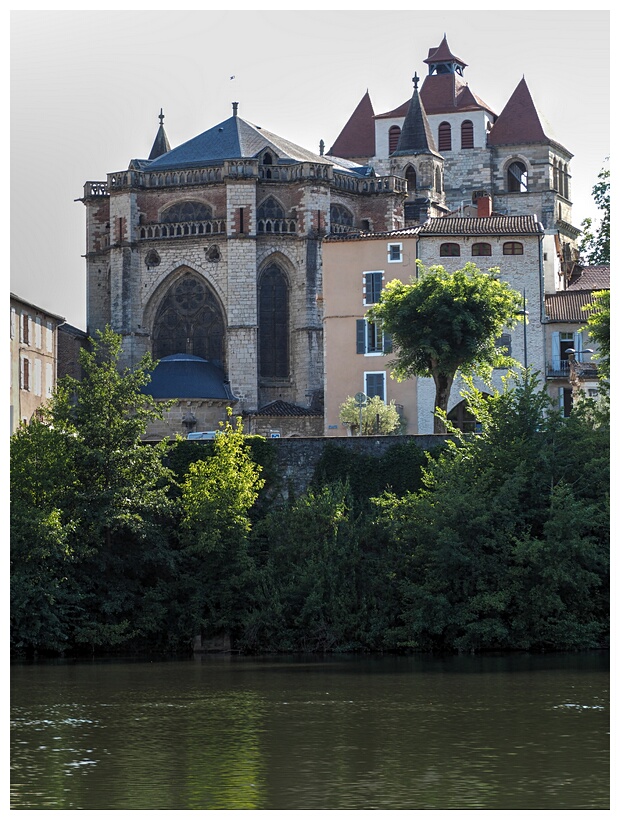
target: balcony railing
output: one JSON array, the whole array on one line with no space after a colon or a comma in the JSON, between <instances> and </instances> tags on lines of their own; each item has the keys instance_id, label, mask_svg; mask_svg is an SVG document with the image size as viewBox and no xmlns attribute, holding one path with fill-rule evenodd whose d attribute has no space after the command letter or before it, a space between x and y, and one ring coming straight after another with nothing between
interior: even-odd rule
<instances>
[{"instance_id":1,"label":"balcony railing","mask_svg":"<svg viewBox=\"0 0 620 820\"><path fill-rule=\"evenodd\" d=\"M213 219L211 220L159 223L152 223L139 226L140 239L166 239L181 238L189 236L196 236L218 234L226 233L226 220Z\"/></svg>"}]
</instances>

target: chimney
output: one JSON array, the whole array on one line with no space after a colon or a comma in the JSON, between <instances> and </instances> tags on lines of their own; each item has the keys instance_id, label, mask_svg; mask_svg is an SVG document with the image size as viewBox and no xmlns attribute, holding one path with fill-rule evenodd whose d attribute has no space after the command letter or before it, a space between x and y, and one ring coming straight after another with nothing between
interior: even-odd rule
<instances>
[{"instance_id":1,"label":"chimney","mask_svg":"<svg viewBox=\"0 0 620 820\"><path fill-rule=\"evenodd\" d=\"M492 209L491 197L487 195L478 198L476 202L477 206L477 217L480 218L486 217L490 217Z\"/></svg>"}]
</instances>

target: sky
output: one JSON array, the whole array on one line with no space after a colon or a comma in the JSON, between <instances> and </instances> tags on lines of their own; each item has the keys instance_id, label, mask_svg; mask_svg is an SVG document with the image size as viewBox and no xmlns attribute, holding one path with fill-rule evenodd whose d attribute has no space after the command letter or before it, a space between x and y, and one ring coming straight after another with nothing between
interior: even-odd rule
<instances>
[{"instance_id":1,"label":"sky","mask_svg":"<svg viewBox=\"0 0 620 820\"><path fill-rule=\"evenodd\" d=\"M446 35L451 51L468 64L464 76L473 91L499 115L522 77L556 137L571 153L573 224L579 226L585 217L598 215L590 192L610 150L610 11L604 7L572 11L563 6L500 11L459 4L456 10L392 10L321 9L313 10L247 9L158 11L150 9L113 10L16 10L10 11L10 72L11 292L86 330L85 209L80 199L85 181L104 181L108 173L126 169L131 159L148 157L158 129L160 108L171 147L175 147L232 116L232 102L239 102L239 116L318 154L321 139L327 152L367 89L376 114L391 110L411 97L414 72L422 78L428 73L424 60Z\"/></svg>"}]
</instances>

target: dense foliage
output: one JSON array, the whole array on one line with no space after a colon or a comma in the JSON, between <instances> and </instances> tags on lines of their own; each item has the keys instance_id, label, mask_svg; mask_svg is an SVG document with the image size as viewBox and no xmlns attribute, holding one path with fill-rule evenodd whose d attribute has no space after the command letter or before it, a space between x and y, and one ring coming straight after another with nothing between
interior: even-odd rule
<instances>
[{"instance_id":1,"label":"dense foliage","mask_svg":"<svg viewBox=\"0 0 620 820\"><path fill-rule=\"evenodd\" d=\"M226 637L235 651L453 651L577 649L602 646L607 642L609 599L609 407L581 400L567 420L558 416L530 374L489 398L470 388L468 402L483 426L480 435L462 435L456 430L447 442L425 454L413 441L397 439L381 457L356 455L334 442L327 442L310 488L295 498L278 475L271 444L227 422L212 443L177 441L155 446L139 443L146 420L159 412L143 392L152 365L147 359L133 370L118 373L118 339L106 331L83 358L84 381L65 381L41 419L21 428L11 441L11 637L13 652L62 653L130 651L190 651L197 636L207 643Z\"/></svg>"},{"instance_id":2,"label":"dense foliage","mask_svg":"<svg viewBox=\"0 0 620 820\"><path fill-rule=\"evenodd\" d=\"M463 268L450 273L441 264L427 269L418 264L418 278L408 285L396 280L387 284L378 303L368 311L370 320L380 321L392 337L396 357L392 363L394 375L400 380L413 376L433 378L435 386L435 407L446 413L451 389L457 370L466 375L476 372L482 376L489 375L493 367L506 366L512 362L495 346L504 329L513 327L517 322L521 307L522 296L499 278L499 272L496 268L483 273L474 263L467 263ZM435 414L434 433L445 433L445 427L440 414Z\"/></svg>"}]
</instances>

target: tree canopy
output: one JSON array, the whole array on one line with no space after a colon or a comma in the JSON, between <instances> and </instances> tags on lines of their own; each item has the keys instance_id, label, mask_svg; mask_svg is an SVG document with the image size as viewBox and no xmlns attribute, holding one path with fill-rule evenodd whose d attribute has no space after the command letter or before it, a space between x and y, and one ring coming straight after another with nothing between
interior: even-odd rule
<instances>
[{"instance_id":1,"label":"tree canopy","mask_svg":"<svg viewBox=\"0 0 620 820\"><path fill-rule=\"evenodd\" d=\"M378 396L371 397L360 407L355 398L350 395L340 407L340 418L341 422L349 424L352 431L362 435L389 435L397 433L401 422L394 400L387 404ZM361 432L360 429L360 418L361 420Z\"/></svg>"},{"instance_id":2,"label":"tree canopy","mask_svg":"<svg viewBox=\"0 0 620 820\"><path fill-rule=\"evenodd\" d=\"M583 309L591 310L587 321L587 330L590 338L596 343L598 351L594 357L597 361L599 374L605 380L609 379L610 371L610 290L593 292L594 302Z\"/></svg>"},{"instance_id":3,"label":"tree canopy","mask_svg":"<svg viewBox=\"0 0 620 820\"><path fill-rule=\"evenodd\" d=\"M593 186L592 195L597 208L601 211L601 216L596 227L594 219L588 217L583 220L581 227L583 235L579 246L580 258L582 262L591 265L610 264L610 169L604 166L599 173L597 183Z\"/></svg>"},{"instance_id":4,"label":"tree canopy","mask_svg":"<svg viewBox=\"0 0 620 820\"><path fill-rule=\"evenodd\" d=\"M512 362L495 345L504 328L513 328L519 319L522 297L505 282L500 281L497 268L484 273L474 263L467 263L463 268L451 273L442 266L418 267L418 279L406 285L397 279L387 284L378 303L370 310L368 316L374 321L381 321L384 327L392 336L396 354L392 369L397 379L403 380L412 376L433 377L436 392L435 407L447 412L450 390L458 370L466 375L474 372L488 376L493 367L504 366ZM434 433L445 433L445 423L435 415Z\"/></svg>"}]
</instances>

